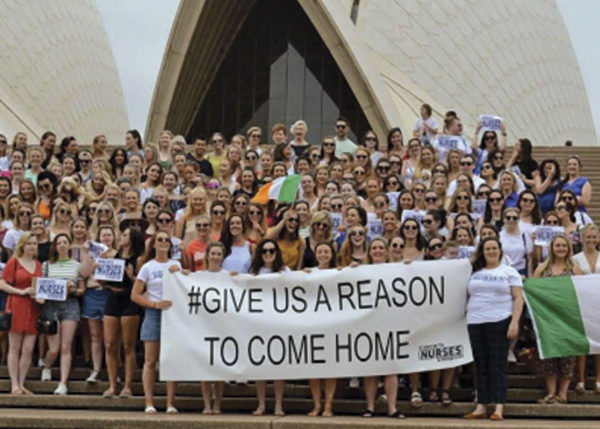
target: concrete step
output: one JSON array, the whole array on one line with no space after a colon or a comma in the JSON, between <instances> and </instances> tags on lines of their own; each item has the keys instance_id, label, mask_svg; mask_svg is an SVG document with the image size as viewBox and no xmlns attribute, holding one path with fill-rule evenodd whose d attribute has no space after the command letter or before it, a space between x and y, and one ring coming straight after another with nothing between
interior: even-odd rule
<instances>
[{"instance_id":1,"label":"concrete step","mask_svg":"<svg viewBox=\"0 0 600 429\"><path fill-rule=\"evenodd\" d=\"M28 409L32 411L42 409L51 409L56 411L69 410L69 415L75 410L83 410L98 413L103 410L116 411L143 411L145 402L143 397L137 397L126 399L107 399L83 395L70 395L61 397L53 395L18 396L0 395L0 408L15 408ZM510 403L505 406L505 416L516 418L558 418L581 419L597 418L600 414L600 405L572 403L565 405L545 405L522 403ZM445 407L438 403L424 403L420 409L413 409L408 401L399 401L397 405L399 410L403 413L411 416L446 417L459 417L471 411L475 405L471 402L454 402L451 406ZM246 415L254 410L257 404L255 399L243 398L223 398L222 409L224 413L233 413ZM365 402L361 400L335 400L334 405L334 412L339 415L355 416L360 415L365 408ZM286 413L306 415L312 408L313 404L311 399L294 399L286 398L283 404ZM203 405L201 398L177 397L175 402L178 409L182 412L193 412L197 413L202 409ZM385 401L379 400L376 405L376 413L384 415L386 410ZM157 397L154 404L158 409L164 411L165 407L165 397ZM273 401L270 397L267 401L268 410L273 410ZM0 411L0 421L4 420Z\"/></svg>"},{"instance_id":2,"label":"concrete step","mask_svg":"<svg viewBox=\"0 0 600 429\"><path fill-rule=\"evenodd\" d=\"M71 411L67 416L63 411L51 410L40 410L0 409L0 428L95 429L110 427L112 429L204 429L208 428L223 429L298 429L315 428L366 429L371 428L386 429L390 428L421 429L505 428L516 429L554 429L567 427L565 420L555 420L513 419L509 418L500 423L489 421L468 421L457 418L410 417L404 420L395 420L384 418L367 419L356 417L310 418L305 416L293 415L282 417L265 416L261 417L252 417L241 415L204 416L200 414L185 413L174 415L157 414L149 416L140 412L82 411ZM568 421L568 427L575 429L587 429L598 428L598 421Z\"/></svg>"}]
</instances>

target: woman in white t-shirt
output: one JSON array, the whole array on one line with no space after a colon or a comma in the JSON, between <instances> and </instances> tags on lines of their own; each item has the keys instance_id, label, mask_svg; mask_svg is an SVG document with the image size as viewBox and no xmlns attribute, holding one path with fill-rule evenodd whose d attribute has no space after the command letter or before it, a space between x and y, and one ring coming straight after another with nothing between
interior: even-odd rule
<instances>
[{"instance_id":1,"label":"woman in white t-shirt","mask_svg":"<svg viewBox=\"0 0 600 429\"><path fill-rule=\"evenodd\" d=\"M146 406L144 411L150 414L157 413L154 404L154 389L156 370L160 349L160 336L161 312L170 308L173 303L163 299L163 276L166 271L174 272L182 268L178 261L171 259L172 247L171 238L167 232L159 231L151 240L145 254L142 259L143 264L139 272L131 293L131 300L146 309L141 329L141 339L144 343L145 353L145 361L142 375ZM170 414L177 413L174 403L176 382L167 380L167 389L166 412Z\"/></svg>"},{"instance_id":2,"label":"woman in white t-shirt","mask_svg":"<svg viewBox=\"0 0 600 429\"><path fill-rule=\"evenodd\" d=\"M520 210L516 208L506 208L503 214L503 227L500 233L500 240L502 244L503 250L509 257L511 261L511 266L517 270L521 276L531 276L531 257L533 250L533 243L530 236L520 230L519 223Z\"/></svg>"},{"instance_id":3,"label":"woman in white t-shirt","mask_svg":"<svg viewBox=\"0 0 600 429\"><path fill-rule=\"evenodd\" d=\"M522 282L521 277L515 269L502 263L502 245L496 237L490 237L482 240L473 257L473 272L468 284L467 321L469 335L477 370L477 404L474 411L464 416L465 419L485 419L487 404L491 403L495 404L495 410L490 419L495 420L503 420L503 406L506 401L507 385L507 370L506 365L509 341L517 337L519 322L523 307Z\"/></svg>"},{"instance_id":4,"label":"woman in white t-shirt","mask_svg":"<svg viewBox=\"0 0 600 429\"><path fill-rule=\"evenodd\" d=\"M573 261L581 270L585 274L593 274L600 273L600 253L597 249L600 239L599 228L592 224L588 224L580 230L581 240L583 244L583 251L573 256ZM585 391L585 380L586 356L582 356L578 358L578 379L575 388L576 391L582 393ZM596 393L600 393L600 354L594 355L596 377L594 389Z\"/></svg>"},{"instance_id":5,"label":"woman in white t-shirt","mask_svg":"<svg viewBox=\"0 0 600 429\"><path fill-rule=\"evenodd\" d=\"M283 263L282 253L276 241L272 239L263 239L257 246L250 266L249 273L255 275L284 272L288 272L292 271ZM285 416L283 409L282 404L285 387L285 380L274 380L275 400L275 405L274 416ZM256 383L258 406L253 415L257 416L264 415L266 411L266 380L258 380Z\"/></svg>"}]
</instances>

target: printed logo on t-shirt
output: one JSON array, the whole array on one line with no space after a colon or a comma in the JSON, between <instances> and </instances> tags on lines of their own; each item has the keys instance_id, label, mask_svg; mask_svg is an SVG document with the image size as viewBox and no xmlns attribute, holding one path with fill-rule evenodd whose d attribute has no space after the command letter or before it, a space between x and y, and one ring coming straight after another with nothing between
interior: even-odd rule
<instances>
[{"instance_id":1,"label":"printed logo on t-shirt","mask_svg":"<svg viewBox=\"0 0 600 429\"><path fill-rule=\"evenodd\" d=\"M156 279L162 279L163 277L163 271L152 271L151 274L151 280Z\"/></svg>"}]
</instances>

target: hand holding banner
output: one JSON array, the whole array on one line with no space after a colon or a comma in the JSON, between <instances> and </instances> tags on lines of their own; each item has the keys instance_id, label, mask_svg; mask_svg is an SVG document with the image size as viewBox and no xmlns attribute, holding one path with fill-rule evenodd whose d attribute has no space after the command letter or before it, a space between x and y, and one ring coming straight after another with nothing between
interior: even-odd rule
<instances>
[{"instance_id":1,"label":"hand holding banner","mask_svg":"<svg viewBox=\"0 0 600 429\"><path fill-rule=\"evenodd\" d=\"M541 225L536 227L535 234L535 245L544 247L548 247L553 237L556 235L564 233L564 227L558 226L543 226Z\"/></svg>"},{"instance_id":2,"label":"hand holding banner","mask_svg":"<svg viewBox=\"0 0 600 429\"><path fill-rule=\"evenodd\" d=\"M106 259L100 258L96 260L97 266L94 275L94 280L121 282L123 279L125 267L125 261L122 259Z\"/></svg>"},{"instance_id":3,"label":"hand holding banner","mask_svg":"<svg viewBox=\"0 0 600 429\"><path fill-rule=\"evenodd\" d=\"M497 116L491 115L480 115L481 127L483 131L500 131L502 122L502 118Z\"/></svg>"}]
</instances>

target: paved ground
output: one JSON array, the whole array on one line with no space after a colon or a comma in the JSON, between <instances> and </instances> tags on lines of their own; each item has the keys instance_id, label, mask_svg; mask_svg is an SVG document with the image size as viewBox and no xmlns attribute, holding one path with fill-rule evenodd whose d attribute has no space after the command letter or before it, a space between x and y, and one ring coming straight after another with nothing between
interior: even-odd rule
<instances>
[{"instance_id":1,"label":"paved ground","mask_svg":"<svg viewBox=\"0 0 600 429\"><path fill-rule=\"evenodd\" d=\"M456 418L409 418L400 422L383 417L368 419L357 417L311 418L305 416L263 417L253 417L246 415L203 416L199 414L189 413L168 416L163 413L151 416L138 412L24 409L0 409L0 428L64 428L93 429L109 427L114 429L125 428L137 428L150 429L154 428L177 429L213 428L230 429L304 429L308 427L335 428L383 428L394 427L419 429L470 428L550 429L557 428L591 429L600 428L600 421L544 420L510 419L502 422L482 421L466 421Z\"/></svg>"}]
</instances>

